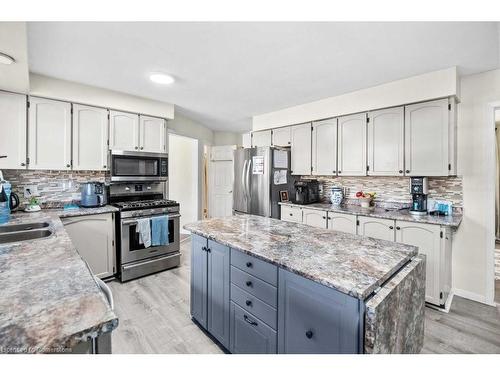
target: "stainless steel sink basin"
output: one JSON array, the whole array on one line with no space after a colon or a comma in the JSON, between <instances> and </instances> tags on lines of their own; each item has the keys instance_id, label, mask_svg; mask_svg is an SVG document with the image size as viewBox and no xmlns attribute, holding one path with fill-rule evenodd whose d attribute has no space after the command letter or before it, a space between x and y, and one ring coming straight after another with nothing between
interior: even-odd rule
<instances>
[{"instance_id":1,"label":"stainless steel sink basin","mask_svg":"<svg viewBox=\"0 0 500 375\"><path fill-rule=\"evenodd\" d=\"M12 243L17 242L23 241L40 239L48 237L52 234L52 231L45 229L38 229L34 230L30 230L15 232L4 233L0 233L0 244Z\"/></svg>"},{"instance_id":2,"label":"stainless steel sink basin","mask_svg":"<svg viewBox=\"0 0 500 375\"><path fill-rule=\"evenodd\" d=\"M16 224L11 224L0 226L0 234L5 233L24 231L28 231L29 230L45 228L49 226L49 222L36 222L32 223Z\"/></svg>"}]
</instances>

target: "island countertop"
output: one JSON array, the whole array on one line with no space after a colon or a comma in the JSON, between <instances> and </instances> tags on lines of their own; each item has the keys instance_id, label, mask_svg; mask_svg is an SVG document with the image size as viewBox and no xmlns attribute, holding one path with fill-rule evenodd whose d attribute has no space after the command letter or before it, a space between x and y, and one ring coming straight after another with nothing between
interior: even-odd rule
<instances>
[{"instance_id":1,"label":"island countertop","mask_svg":"<svg viewBox=\"0 0 500 375\"><path fill-rule=\"evenodd\" d=\"M0 245L0 283L2 290L0 297L0 351L5 352L57 352L70 350L80 342L117 328L118 321L87 265L76 250L64 228L60 218L64 216L89 215L116 211L113 207L108 206L103 208L77 210L69 212L61 210L44 210L34 213L21 213L12 215L9 224L29 223L42 221L48 222L52 235L47 238Z\"/></svg>"},{"instance_id":2,"label":"island countertop","mask_svg":"<svg viewBox=\"0 0 500 375\"><path fill-rule=\"evenodd\" d=\"M267 261L304 277L333 288L362 300L369 296L413 257L419 252L416 247L393 242L313 227L305 225L252 215L237 215L229 217L209 219L187 224L183 228L194 233Z\"/></svg>"}]
</instances>

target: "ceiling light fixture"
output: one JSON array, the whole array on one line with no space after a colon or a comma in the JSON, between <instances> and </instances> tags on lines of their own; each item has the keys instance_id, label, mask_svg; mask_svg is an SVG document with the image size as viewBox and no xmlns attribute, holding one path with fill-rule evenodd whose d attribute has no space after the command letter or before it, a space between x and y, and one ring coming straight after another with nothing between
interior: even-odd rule
<instances>
[{"instance_id":1,"label":"ceiling light fixture","mask_svg":"<svg viewBox=\"0 0 500 375\"><path fill-rule=\"evenodd\" d=\"M9 65L14 63L15 61L16 60L12 57L6 54L0 52L0 63L3 64Z\"/></svg>"},{"instance_id":2,"label":"ceiling light fixture","mask_svg":"<svg viewBox=\"0 0 500 375\"><path fill-rule=\"evenodd\" d=\"M174 82L175 80L172 76L162 73L151 73L150 76L151 81L152 81L159 84L170 84Z\"/></svg>"}]
</instances>

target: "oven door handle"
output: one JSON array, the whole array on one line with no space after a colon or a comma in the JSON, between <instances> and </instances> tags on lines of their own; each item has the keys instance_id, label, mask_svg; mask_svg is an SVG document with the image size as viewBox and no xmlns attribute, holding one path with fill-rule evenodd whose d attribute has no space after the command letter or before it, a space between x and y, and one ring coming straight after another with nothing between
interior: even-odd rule
<instances>
[{"instance_id":1,"label":"oven door handle","mask_svg":"<svg viewBox=\"0 0 500 375\"><path fill-rule=\"evenodd\" d=\"M121 221L122 225L128 225L132 224L137 223L137 219L133 219L135 220L123 220ZM165 216L168 216L169 220L171 218L180 218L181 216L180 214L176 214L170 215L166 214ZM159 216L163 216L161 215L156 215L154 216L151 217Z\"/></svg>"}]
</instances>

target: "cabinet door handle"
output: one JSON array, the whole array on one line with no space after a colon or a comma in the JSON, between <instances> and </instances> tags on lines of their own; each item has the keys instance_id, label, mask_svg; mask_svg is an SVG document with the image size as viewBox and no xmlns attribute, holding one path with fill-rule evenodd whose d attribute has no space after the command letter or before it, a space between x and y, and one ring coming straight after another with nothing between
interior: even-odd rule
<instances>
[{"instance_id":1,"label":"cabinet door handle","mask_svg":"<svg viewBox=\"0 0 500 375\"><path fill-rule=\"evenodd\" d=\"M206 248L206 251L209 253L211 253L211 249L210 248Z\"/></svg>"},{"instance_id":2,"label":"cabinet door handle","mask_svg":"<svg viewBox=\"0 0 500 375\"><path fill-rule=\"evenodd\" d=\"M72 166L69 164L66 165L67 169L68 168Z\"/></svg>"},{"instance_id":3,"label":"cabinet door handle","mask_svg":"<svg viewBox=\"0 0 500 375\"><path fill-rule=\"evenodd\" d=\"M201 249L203 251L207 251L207 249L204 245Z\"/></svg>"},{"instance_id":4,"label":"cabinet door handle","mask_svg":"<svg viewBox=\"0 0 500 375\"><path fill-rule=\"evenodd\" d=\"M389 229L393 230L395 228L393 226L389 226Z\"/></svg>"},{"instance_id":5,"label":"cabinet door handle","mask_svg":"<svg viewBox=\"0 0 500 375\"><path fill-rule=\"evenodd\" d=\"M305 334L308 339L311 339L313 336L313 332L310 330L308 330Z\"/></svg>"},{"instance_id":6,"label":"cabinet door handle","mask_svg":"<svg viewBox=\"0 0 500 375\"><path fill-rule=\"evenodd\" d=\"M339 174L343 173L339 170L338 173Z\"/></svg>"},{"instance_id":7,"label":"cabinet door handle","mask_svg":"<svg viewBox=\"0 0 500 375\"><path fill-rule=\"evenodd\" d=\"M251 281L247 281L246 284L246 286L251 287L252 286L252 282Z\"/></svg>"},{"instance_id":8,"label":"cabinet door handle","mask_svg":"<svg viewBox=\"0 0 500 375\"><path fill-rule=\"evenodd\" d=\"M247 262L246 265L246 267L250 268L251 266L252 268L252 263L251 262Z\"/></svg>"},{"instance_id":9,"label":"cabinet door handle","mask_svg":"<svg viewBox=\"0 0 500 375\"><path fill-rule=\"evenodd\" d=\"M142 151L144 147L142 146L140 148Z\"/></svg>"},{"instance_id":10,"label":"cabinet door handle","mask_svg":"<svg viewBox=\"0 0 500 375\"><path fill-rule=\"evenodd\" d=\"M289 213L290 216L293 216L293 213Z\"/></svg>"},{"instance_id":11,"label":"cabinet door handle","mask_svg":"<svg viewBox=\"0 0 500 375\"><path fill-rule=\"evenodd\" d=\"M247 299L245 303L247 307L248 306L251 306L252 305L252 301L248 300Z\"/></svg>"},{"instance_id":12,"label":"cabinet door handle","mask_svg":"<svg viewBox=\"0 0 500 375\"><path fill-rule=\"evenodd\" d=\"M0 159L5 158L7 158L7 155L0 155Z\"/></svg>"},{"instance_id":13,"label":"cabinet door handle","mask_svg":"<svg viewBox=\"0 0 500 375\"><path fill-rule=\"evenodd\" d=\"M26 166L26 163L22 163L19 165L23 166Z\"/></svg>"},{"instance_id":14,"label":"cabinet door handle","mask_svg":"<svg viewBox=\"0 0 500 375\"><path fill-rule=\"evenodd\" d=\"M105 165L103 165L103 168L106 169L108 167Z\"/></svg>"},{"instance_id":15,"label":"cabinet door handle","mask_svg":"<svg viewBox=\"0 0 500 375\"><path fill-rule=\"evenodd\" d=\"M406 170L405 173L410 173L410 170Z\"/></svg>"},{"instance_id":16,"label":"cabinet door handle","mask_svg":"<svg viewBox=\"0 0 500 375\"><path fill-rule=\"evenodd\" d=\"M402 174L403 172L403 170L399 170L399 173Z\"/></svg>"},{"instance_id":17,"label":"cabinet door handle","mask_svg":"<svg viewBox=\"0 0 500 375\"><path fill-rule=\"evenodd\" d=\"M247 315L244 315L244 320L251 325L256 326L258 325L257 322L250 320Z\"/></svg>"},{"instance_id":18,"label":"cabinet door handle","mask_svg":"<svg viewBox=\"0 0 500 375\"><path fill-rule=\"evenodd\" d=\"M136 151L138 148L136 145L135 147Z\"/></svg>"},{"instance_id":19,"label":"cabinet door handle","mask_svg":"<svg viewBox=\"0 0 500 375\"><path fill-rule=\"evenodd\" d=\"M333 170L333 174L337 173L335 172L337 171Z\"/></svg>"},{"instance_id":20,"label":"cabinet door handle","mask_svg":"<svg viewBox=\"0 0 500 375\"><path fill-rule=\"evenodd\" d=\"M324 219L326 219L326 216L321 217Z\"/></svg>"},{"instance_id":21,"label":"cabinet door handle","mask_svg":"<svg viewBox=\"0 0 500 375\"><path fill-rule=\"evenodd\" d=\"M395 228L398 230L402 229L398 226Z\"/></svg>"}]
</instances>

